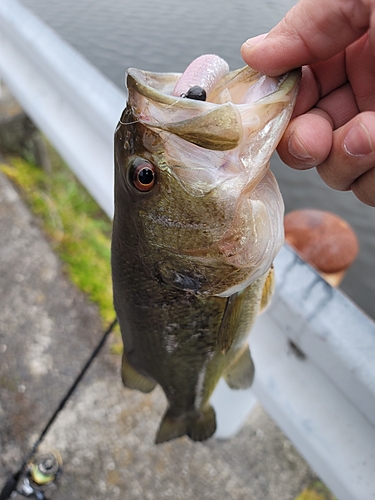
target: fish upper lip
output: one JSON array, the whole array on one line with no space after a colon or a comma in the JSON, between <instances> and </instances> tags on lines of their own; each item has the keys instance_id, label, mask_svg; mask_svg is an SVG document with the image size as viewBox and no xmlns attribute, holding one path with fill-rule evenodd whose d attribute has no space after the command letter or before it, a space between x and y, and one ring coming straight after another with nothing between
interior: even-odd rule
<instances>
[{"instance_id":1,"label":"fish upper lip","mask_svg":"<svg viewBox=\"0 0 375 500\"><path fill-rule=\"evenodd\" d=\"M204 101L200 101L173 96L172 91L181 74L177 73L162 74L144 71L134 68L129 68L127 72L127 84L128 88L133 87L136 92L161 104L174 105L177 101L180 108L200 111L203 109L207 110L211 108L225 104L215 100L227 86L230 87L247 81L257 81L263 76L267 79L271 79L275 80L278 77L270 77L254 70L248 66L246 66L238 70L232 71L222 78L211 94L213 100ZM301 74L301 69L299 68L279 76L278 89L268 95L272 95L282 92L286 94L289 93L298 81ZM235 102L233 99L232 103L238 106L245 105L248 103ZM268 94L257 101L257 103L267 98Z\"/></svg>"},{"instance_id":2,"label":"fish upper lip","mask_svg":"<svg viewBox=\"0 0 375 500\"><path fill-rule=\"evenodd\" d=\"M211 93L208 101L200 101L173 96L173 88L180 75L176 74L165 75L133 69L128 70L127 82L129 90L129 104L133 109L134 118L148 128L176 135L189 143L194 144L207 150L230 151L240 146L250 133L254 134L290 103L294 100L296 92L293 92L299 79L300 71L294 70L276 79L262 74L247 66L239 70L230 72L220 80ZM222 101L221 97L226 91L230 97Z\"/></svg>"}]
</instances>

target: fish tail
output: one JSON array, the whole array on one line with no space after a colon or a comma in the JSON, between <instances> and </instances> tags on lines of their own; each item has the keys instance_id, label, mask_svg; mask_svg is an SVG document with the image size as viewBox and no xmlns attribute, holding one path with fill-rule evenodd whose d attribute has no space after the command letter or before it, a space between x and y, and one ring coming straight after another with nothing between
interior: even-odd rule
<instances>
[{"instance_id":1,"label":"fish tail","mask_svg":"<svg viewBox=\"0 0 375 500\"><path fill-rule=\"evenodd\" d=\"M207 408L191 420L188 430L187 435L194 441L202 441L207 439L213 435L216 430L216 417L215 412L211 405L207 407Z\"/></svg>"},{"instance_id":2,"label":"fish tail","mask_svg":"<svg viewBox=\"0 0 375 500\"><path fill-rule=\"evenodd\" d=\"M194 441L202 441L207 439L213 435L216 429L216 418L214 410L210 405L207 408L192 415L186 415L178 417L171 416L171 410L168 409L163 418L158 431L155 442L158 444L186 435Z\"/></svg>"}]
</instances>

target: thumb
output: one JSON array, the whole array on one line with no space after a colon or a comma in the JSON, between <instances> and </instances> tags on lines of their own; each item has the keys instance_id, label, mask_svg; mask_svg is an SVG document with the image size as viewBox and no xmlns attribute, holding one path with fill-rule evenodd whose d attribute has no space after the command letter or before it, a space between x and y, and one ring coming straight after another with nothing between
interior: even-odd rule
<instances>
[{"instance_id":1,"label":"thumb","mask_svg":"<svg viewBox=\"0 0 375 500\"><path fill-rule=\"evenodd\" d=\"M277 75L306 64L311 64L328 59L341 51L366 32L369 26L371 12L370 1L366 5L360 0L302 0L291 9L280 23L270 31L266 37L256 37L245 42L240 50L244 60L248 65L267 74Z\"/></svg>"}]
</instances>

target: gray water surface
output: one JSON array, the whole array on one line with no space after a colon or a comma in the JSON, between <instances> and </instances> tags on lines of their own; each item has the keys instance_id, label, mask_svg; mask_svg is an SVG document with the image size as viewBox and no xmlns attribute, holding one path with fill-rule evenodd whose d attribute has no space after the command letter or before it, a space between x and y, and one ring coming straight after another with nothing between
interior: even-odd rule
<instances>
[{"instance_id":1,"label":"gray water surface","mask_svg":"<svg viewBox=\"0 0 375 500\"><path fill-rule=\"evenodd\" d=\"M124 73L129 66L154 71L183 71L194 58L204 53L215 53L226 59L232 70L244 64L240 56L239 49L243 41L251 36L268 31L277 23L295 2L291 0L267 1L235 0L190 0L186 1L158 0L63 0L21 0L29 8L45 21L117 85L124 90ZM315 170L302 172L293 171L282 163L276 155L272 161L272 169L278 180L287 210L310 207L332 211L347 220L354 228L358 236L361 248L359 257L347 274L341 286L343 290L369 314L375 317L375 209L362 204L352 194L333 191L322 182Z\"/></svg>"}]
</instances>

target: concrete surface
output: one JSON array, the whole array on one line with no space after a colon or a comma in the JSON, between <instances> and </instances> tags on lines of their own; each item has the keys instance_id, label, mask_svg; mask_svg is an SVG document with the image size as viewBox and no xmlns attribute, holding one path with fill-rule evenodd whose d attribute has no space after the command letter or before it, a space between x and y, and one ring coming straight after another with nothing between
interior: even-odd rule
<instances>
[{"instance_id":1,"label":"concrete surface","mask_svg":"<svg viewBox=\"0 0 375 500\"><path fill-rule=\"evenodd\" d=\"M135 499L150 500L172 499L284 500L292 500L314 477L313 473L261 407L256 407L237 436L227 441L210 440L204 443L193 443L185 437L156 447L153 442L158 425L165 408L165 399L159 388L147 396L122 387L119 374L119 357L109 353L107 344L47 435L41 450L58 449L64 461L64 471L56 489L52 490L48 497L58 500ZM58 259L32 216L9 181L0 174L0 491L5 481L7 471L15 471L102 334L101 322L95 306L67 280Z\"/></svg>"}]
</instances>

